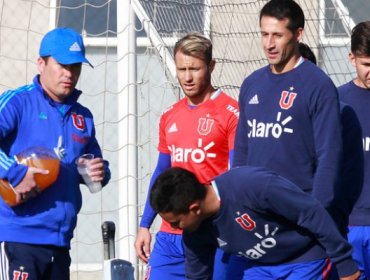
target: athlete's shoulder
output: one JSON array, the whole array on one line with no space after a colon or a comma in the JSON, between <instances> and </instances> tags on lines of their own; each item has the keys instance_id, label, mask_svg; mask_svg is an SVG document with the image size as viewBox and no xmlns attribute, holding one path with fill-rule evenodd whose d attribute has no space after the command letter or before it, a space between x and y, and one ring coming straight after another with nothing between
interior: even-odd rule
<instances>
[{"instance_id":1,"label":"athlete's shoulder","mask_svg":"<svg viewBox=\"0 0 370 280\"><path fill-rule=\"evenodd\" d=\"M0 105L2 109L6 104L21 102L23 98L33 97L34 96L29 93L32 93L35 88L35 84L29 84L31 85L26 85L19 87L16 89L7 90L0 95Z\"/></svg>"},{"instance_id":2,"label":"athlete's shoulder","mask_svg":"<svg viewBox=\"0 0 370 280\"><path fill-rule=\"evenodd\" d=\"M338 92L340 99L345 98L348 94L353 88L353 82L351 81L349 82L348 82L338 87Z\"/></svg>"},{"instance_id":3,"label":"athlete's shoulder","mask_svg":"<svg viewBox=\"0 0 370 280\"><path fill-rule=\"evenodd\" d=\"M270 73L271 73L269 65L267 65L265 66L260 68L254 71L245 78L244 81L246 83L251 83L257 81L261 82L259 81L261 78L262 77L267 75Z\"/></svg>"},{"instance_id":4,"label":"athlete's shoulder","mask_svg":"<svg viewBox=\"0 0 370 280\"><path fill-rule=\"evenodd\" d=\"M239 101L243 100L244 97L254 88L258 88L266 82L270 80L271 76L271 71L269 66L268 65L254 71L246 77L243 81L241 85L239 96Z\"/></svg>"},{"instance_id":5,"label":"athlete's shoulder","mask_svg":"<svg viewBox=\"0 0 370 280\"><path fill-rule=\"evenodd\" d=\"M89 108L85 106L78 102L74 102L76 103L73 105L72 113L73 112L79 115L83 115L86 118L93 118L93 115Z\"/></svg>"},{"instance_id":6,"label":"athlete's shoulder","mask_svg":"<svg viewBox=\"0 0 370 280\"><path fill-rule=\"evenodd\" d=\"M264 181L268 181L271 176L275 176L276 174L275 172L267 169L263 167L246 165L244 166L237 166L232 168L228 171L216 177L216 180L219 180L230 183L236 187L239 188L239 187L243 188L247 186L250 187L256 186L258 188Z\"/></svg>"},{"instance_id":7,"label":"athlete's shoulder","mask_svg":"<svg viewBox=\"0 0 370 280\"><path fill-rule=\"evenodd\" d=\"M292 78L299 84L301 89L305 92L304 96L306 96L308 102L313 96L315 100L322 100L328 98L333 99L338 99L338 92L337 88L331 78L320 68L311 62L310 61L306 61L292 71Z\"/></svg>"},{"instance_id":8,"label":"athlete's shoulder","mask_svg":"<svg viewBox=\"0 0 370 280\"><path fill-rule=\"evenodd\" d=\"M231 104L235 106L238 106L238 101L234 98L224 91L220 89L220 93L214 100L214 104L219 105L227 104Z\"/></svg>"},{"instance_id":9,"label":"athlete's shoulder","mask_svg":"<svg viewBox=\"0 0 370 280\"><path fill-rule=\"evenodd\" d=\"M231 103L238 103L237 100L226 92L222 90L221 91L220 96L224 102Z\"/></svg>"},{"instance_id":10,"label":"athlete's shoulder","mask_svg":"<svg viewBox=\"0 0 370 280\"><path fill-rule=\"evenodd\" d=\"M215 103L220 110L224 110L224 113L227 114L235 115L237 118L239 115L239 108L238 101L223 91L221 91L220 95L215 99Z\"/></svg>"},{"instance_id":11,"label":"athlete's shoulder","mask_svg":"<svg viewBox=\"0 0 370 280\"><path fill-rule=\"evenodd\" d=\"M239 167L234 167L228 171L218 176L214 180L219 190L220 194L222 200L226 198L230 201L234 201L236 204L243 200L253 204L258 202L259 198L266 194L265 190L269 185L271 181L276 174L272 171L266 169L262 167L246 166L237 166Z\"/></svg>"},{"instance_id":12,"label":"athlete's shoulder","mask_svg":"<svg viewBox=\"0 0 370 280\"><path fill-rule=\"evenodd\" d=\"M333 85L335 85L334 84L329 76L319 67L310 61L309 60L305 60L300 66L295 69L298 70L293 72L293 73L297 73L301 78L302 83L303 82L307 81L306 82L311 84L314 80L313 85L322 83L327 82Z\"/></svg>"},{"instance_id":13,"label":"athlete's shoulder","mask_svg":"<svg viewBox=\"0 0 370 280\"><path fill-rule=\"evenodd\" d=\"M0 95L0 98L4 99L6 95L8 97L6 98L19 97L23 95L27 95L35 89L35 85L33 84L27 84L29 85L24 85L15 89L10 89L4 92Z\"/></svg>"}]
</instances>

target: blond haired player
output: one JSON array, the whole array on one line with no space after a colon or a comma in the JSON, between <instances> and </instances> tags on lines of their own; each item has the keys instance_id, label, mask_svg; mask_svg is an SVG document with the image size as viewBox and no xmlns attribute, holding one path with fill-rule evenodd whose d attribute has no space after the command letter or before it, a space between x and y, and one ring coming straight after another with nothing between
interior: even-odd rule
<instances>
[{"instance_id":1,"label":"blond haired player","mask_svg":"<svg viewBox=\"0 0 370 280\"><path fill-rule=\"evenodd\" d=\"M162 115L160 121L159 143L158 147L159 153L158 163L151 180L151 185L157 176L171 166L178 166L194 172L201 182L207 182L217 175L227 170L229 165L229 159L234 146L234 137L238 116L238 107L237 102L220 89L213 87L211 83L211 75L215 65L215 61L212 57L212 45L211 41L198 33L190 33L176 43L174 51L177 76L185 97L165 111ZM156 241L152 252L150 252L151 236L149 229L156 215L147 198L147 201L135 244L136 253L139 258L148 264L148 279L185 279L184 256L181 230L173 228L163 220L160 230L156 236ZM222 262L217 261L216 266ZM216 274L221 278L220 272Z\"/></svg>"}]
</instances>

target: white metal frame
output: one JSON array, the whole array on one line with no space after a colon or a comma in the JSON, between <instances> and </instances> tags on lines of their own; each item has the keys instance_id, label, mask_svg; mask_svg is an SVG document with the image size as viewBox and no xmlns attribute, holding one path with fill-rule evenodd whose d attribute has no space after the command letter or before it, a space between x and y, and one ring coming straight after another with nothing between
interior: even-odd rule
<instances>
[{"instance_id":1,"label":"white metal frame","mask_svg":"<svg viewBox=\"0 0 370 280\"><path fill-rule=\"evenodd\" d=\"M319 31L320 41L322 45L327 46L327 45L334 46L342 46L348 44L350 39L350 32L355 25L354 20L350 16L347 7L343 4L342 0L331 0L336 10L342 21L344 21L344 27L348 26L350 28L346 30L348 36L344 37L330 38L326 37L325 30L325 0L320 0L319 5L319 20L320 18Z\"/></svg>"}]
</instances>

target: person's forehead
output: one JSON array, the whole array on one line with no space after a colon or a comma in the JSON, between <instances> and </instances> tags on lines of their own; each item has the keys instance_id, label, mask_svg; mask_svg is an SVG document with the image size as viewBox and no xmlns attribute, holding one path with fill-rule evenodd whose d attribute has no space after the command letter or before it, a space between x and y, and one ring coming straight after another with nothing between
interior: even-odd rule
<instances>
[{"instance_id":1,"label":"person's forehead","mask_svg":"<svg viewBox=\"0 0 370 280\"><path fill-rule=\"evenodd\" d=\"M260 25L261 27L270 26L274 26L283 27L287 28L289 24L289 19L287 18L278 19L278 18L266 15L261 17Z\"/></svg>"},{"instance_id":2,"label":"person's forehead","mask_svg":"<svg viewBox=\"0 0 370 280\"><path fill-rule=\"evenodd\" d=\"M198 57L194 54L186 54L180 51L178 51L175 56L175 62L179 63L179 62L191 64L204 64L205 62L204 58Z\"/></svg>"},{"instance_id":3,"label":"person's forehead","mask_svg":"<svg viewBox=\"0 0 370 280\"><path fill-rule=\"evenodd\" d=\"M358 55L354 54L355 58L360 61L367 62L367 63L370 62L370 54L369 56L363 55Z\"/></svg>"}]
</instances>

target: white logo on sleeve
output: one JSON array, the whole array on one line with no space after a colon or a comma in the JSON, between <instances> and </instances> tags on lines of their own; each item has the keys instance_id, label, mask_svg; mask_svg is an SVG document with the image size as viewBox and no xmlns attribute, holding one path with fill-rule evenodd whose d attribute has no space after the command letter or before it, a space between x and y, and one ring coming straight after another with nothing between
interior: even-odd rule
<instances>
[{"instance_id":1,"label":"white logo on sleeve","mask_svg":"<svg viewBox=\"0 0 370 280\"><path fill-rule=\"evenodd\" d=\"M168 128L168 133L171 133L179 131L178 130L176 124L177 123L173 123L169 129Z\"/></svg>"},{"instance_id":2,"label":"white logo on sleeve","mask_svg":"<svg viewBox=\"0 0 370 280\"><path fill-rule=\"evenodd\" d=\"M249 100L249 104L259 104L258 95L256 94Z\"/></svg>"},{"instance_id":3,"label":"white logo on sleeve","mask_svg":"<svg viewBox=\"0 0 370 280\"><path fill-rule=\"evenodd\" d=\"M240 114L238 109L233 106L229 104L226 109L231 112L238 118L239 118L239 114Z\"/></svg>"},{"instance_id":4,"label":"white logo on sleeve","mask_svg":"<svg viewBox=\"0 0 370 280\"><path fill-rule=\"evenodd\" d=\"M227 242L222 240L223 239L217 238L217 240L219 247L222 247L227 245Z\"/></svg>"}]
</instances>

